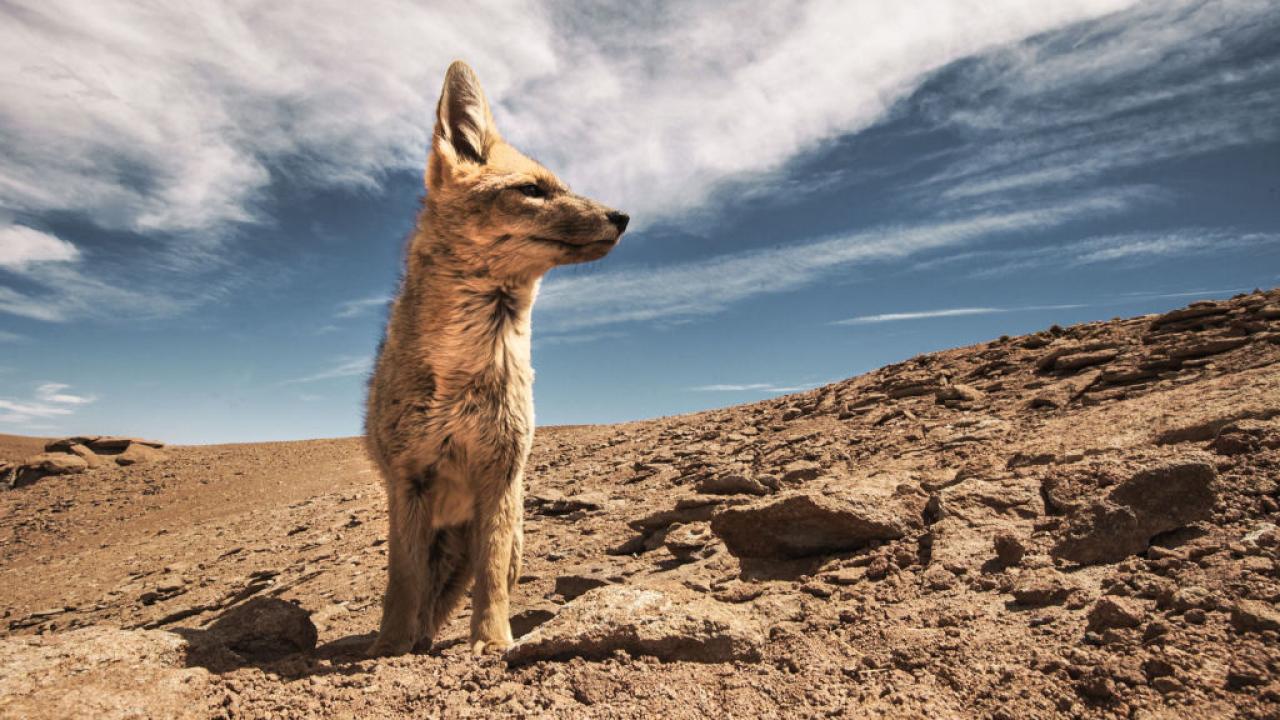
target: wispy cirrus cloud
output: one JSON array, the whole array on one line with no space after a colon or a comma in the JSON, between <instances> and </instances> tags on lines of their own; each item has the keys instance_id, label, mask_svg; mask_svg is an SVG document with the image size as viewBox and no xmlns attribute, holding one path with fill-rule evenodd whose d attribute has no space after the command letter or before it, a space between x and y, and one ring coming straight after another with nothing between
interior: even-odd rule
<instances>
[{"instance_id":1,"label":"wispy cirrus cloud","mask_svg":"<svg viewBox=\"0 0 1280 720\"><path fill-rule=\"evenodd\" d=\"M540 326L562 331L629 322L678 320L720 313L732 304L757 296L793 291L810 285L835 272L859 265L903 259L929 251L979 242L1015 232L1047 229L1084 217L1113 213L1150 199L1146 188L1131 188L1043 207L900 226L890 226L789 245L782 248L752 251L646 270L628 270L555 278L545 284L539 300Z\"/></svg>"},{"instance_id":2,"label":"wispy cirrus cloud","mask_svg":"<svg viewBox=\"0 0 1280 720\"><path fill-rule=\"evenodd\" d=\"M65 392L71 387L65 383L46 382L36 387L31 398L21 399L10 397L0 397L0 422L34 427L33 423L40 422L45 423L72 415L77 407L94 402L97 398Z\"/></svg>"},{"instance_id":3,"label":"wispy cirrus cloud","mask_svg":"<svg viewBox=\"0 0 1280 720\"><path fill-rule=\"evenodd\" d=\"M860 316L830 322L831 325L866 325L915 320L1009 313L1083 308L1088 306L1081 304L1060 304L1056 305L1032 305L1017 307L969 307L947 308L919 311L888 313Z\"/></svg>"},{"instance_id":4,"label":"wispy cirrus cloud","mask_svg":"<svg viewBox=\"0 0 1280 720\"><path fill-rule=\"evenodd\" d=\"M84 317L151 317L178 314L225 294L228 274L241 272L227 252L238 228L268 220L269 188L281 178L304 188L377 187L390 172L421 170L442 73L461 45L484 81L503 132L587 193L630 210L639 222L676 219L718 204L717 190L767 176L826 141L873 125L932 72L956 59L1130 6L1136 0L1074 0L1028 11L1019 0L1000 0L961 7L948 0L925 0L908 4L861 4L816 0L780 5L762 0L677 4L584 11L583 6L485 0L458 5L389 0L369 9L333 0L299 6L258 1L180 7L132 1L20 0L0 6L0 40L10 61L0 68L0 82L17 101L0 106L0 218L74 216L97 228L142 235L147 241L122 245L114 268L102 258L23 279L35 288L0 287L0 311L49 322ZM41 241L39 257L69 261L90 249ZM857 35L858 52L848 52L847 37Z\"/></svg>"},{"instance_id":5,"label":"wispy cirrus cloud","mask_svg":"<svg viewBox=\"0 0 1280 720\"><path fill-rule=\"evenodd\" d=\"M1090 266L1111 265L1122 267L1146 264L1174 258L1186 258L1261 250L1265 248L1280 249L1280 233L1233 232L1229 230L1204 228L1183 228L1167 231L1137 232L1086 238L1050 247L1025 247L961 252L932 258L913 265L914 270L929 270L944 266L968 266L970 277L987 278L1032 270L1071 271Z\"/></svg>"},{"instance_id":6,"label":"wispy cirrus cloud","mask_svg":"<svg viewBox=\"0 0 1280 720\"><path fill-rule=\"evenodd\" d=\"M787 385L768 383L748 383L744 384L713 384L691 387L687 389L694 392L758 392L772 394L799 392L817 387L819 383Z\"/></svg>"},{"instance_id":7,"label":"wispy cirrus cloud","mask_svg":"<svg viewBox=\"0 0 1280 720\"><path fill-rule=\"evenodd\" d=\"M959 203L995 205L1022 202L1028 194L1075 191L1119 171L1232 146L1280 139L1280 126L1270 120L1280 102L1280 61L1273 53L1235 52L1269 42L1280 29L1280 17L1266 0L1156 0L987 54L956 69L924 108L939 124L965 136L970 147L919 186L918 196Z\"/></svg>"},{"instance_id":8,"label":"wispy cirrus cloud","mask_svg":"<svg viewBox=\"0 0 1280 720\"><path fill-rule=\"evenodd\" d=\"M17 343L24 342L28 340L26 336L10 331L0 330L0 342L11 343Z\"/></svg>"},{"instance_id":9,"label":"wispy cirrus cloud","mask_svg":"<svg viewBox=\"0 0 1280 720\"><path fill-rule=\"evenodd\" d=\"M346 301L338 304L333 315L337 319L347 319L357 317L386 306L392 299L389 295L383 294L370 296Z\"/></svg>"},{"instance_id":10,"label":"wispy cirrus cloud","mask_svg":"<svg viewBox=\"0 0 1280 720\"><path fill-rule=\"evenodd\" d=\"M351 357L339 357L328 367L312 374L280 381L282 385L303 384L348 377L365 376L371 372L373 365L373 358L369 356Z\"/></svg>"}]
</instances>

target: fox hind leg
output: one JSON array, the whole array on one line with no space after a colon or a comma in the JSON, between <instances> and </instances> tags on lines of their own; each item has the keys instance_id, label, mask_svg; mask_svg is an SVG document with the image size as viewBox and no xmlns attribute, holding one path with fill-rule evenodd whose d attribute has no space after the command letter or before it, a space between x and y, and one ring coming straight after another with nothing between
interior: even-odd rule
<instances>
[{"instance_id":1,"label":"fox hind leg","mask_svg":"<svg viewBox=\"0 0 1280 720\"><path fill-rule=\"evenodd\" d=\"M414 652L428 652L438 633L448 622L471 583L472 575L469 541L470 530L468 525L436 529L429 555L423 595L419 608L419 639L413 648Z\"/></svg>"},{"instance_id":2,"label":"fox hind leg","mask_svg":"<svg viewBox=\"0 0 1280 720\"><path fill-rule=\"evenodd\" d=\"M367 652L370 656L398 655L409 652L419 640L421 635L420 613L427 579L429 549L433 538L430 514L420 495L411 488L398 488L393 486L388 488L389 504L388 583L383 602L383 614L377 639Z\"/></svg>"}]
</instances>

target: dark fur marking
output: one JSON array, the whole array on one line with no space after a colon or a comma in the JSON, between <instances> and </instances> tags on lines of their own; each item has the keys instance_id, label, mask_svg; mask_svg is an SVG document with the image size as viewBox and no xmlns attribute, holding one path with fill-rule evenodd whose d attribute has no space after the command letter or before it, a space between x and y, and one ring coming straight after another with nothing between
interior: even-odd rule
<instances>
[{"instance_id":1,"label":"dark fur marking","mask_svg":"<svg viewBox=\"0 0 1280 720\"><path fill-rule=\"evenodd\" d=\"M421 473L410 478L411 488L414 494L420 496L426 494L430 489L434 483L436 475L435 466L428 466Z\"/></svg>"}]
</instances>

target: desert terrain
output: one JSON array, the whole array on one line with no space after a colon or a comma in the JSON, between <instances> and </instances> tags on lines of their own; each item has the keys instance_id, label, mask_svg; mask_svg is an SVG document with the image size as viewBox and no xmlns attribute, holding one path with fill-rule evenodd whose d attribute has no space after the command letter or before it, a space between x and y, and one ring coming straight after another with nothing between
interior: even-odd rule
<instances>
[{"instance_id":1,"label":"desert terrain","mask_svg":"<svg viewBox=\"0 0 1280 720\"><path fill-rule=\"evenodd\" d=\"M46 439L0 437L0 585L0 716L7 718L775 717L1000 718L1280 718L1280 291L1271 290L1148 316L1085 324L929 354L811 391L724 409L629 424L539 428L527 478L525 564L514 599L517 644L504 656L470 656L465 608L429 654L370 660L361 655L377 626L386 554L384 493L358 439L180 447L91 438L51 445L53 460L26 461L45 450Z\"/></svg>"}]
</instances>

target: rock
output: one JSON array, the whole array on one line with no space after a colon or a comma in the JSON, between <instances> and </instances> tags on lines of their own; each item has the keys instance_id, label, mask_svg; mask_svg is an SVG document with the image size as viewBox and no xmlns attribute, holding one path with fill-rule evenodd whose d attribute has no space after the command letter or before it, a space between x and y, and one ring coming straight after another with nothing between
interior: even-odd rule
<instances>
[{"instance_id":1,"label":"rock","mask_svg":"<svg viewBox=\"0 0 1280 720\"><path fill-rule=\"evenodd\" d=\"M208 674L204 669L184 667L188 653L187 641L173 633L149 630L123 630L102 625L41 636L13 636L0 639L0 716L16 718L53 718L116 719L147 717L203 718L215 715L208 692Z\"/></svg>"},{"instance_id":2,"label":"rock","mask_svg":"<svg viewBox=\"0 0 1280 720\"><path fill-rule=\"evenodd\" d=\"M700 480L696 487L697 492L712 494L740 494L763 495L769 494L769 489L758 481L741 474L732 473L724 475L706 477Z\"/></svg>"},{"instance_id":3,"label":"rock","mask_svg":"<svg viewBox=\"0 0 1280 720\"><path fill-rule=\"evenodd\" d=\"M897 399L930 394L940 389L940 382L935 378L908 378L897 382L886 387L885 392L889 398Z\"/></svg>"},{"instance_id":4,"label":"rock","mask_svg":"<svg viewBox=\"0 0 1280 720\"><path fill-rule=\"evenodd\" d=\"M800 460L789 463L785 466L781 481L785 483L795 484L811 480L819 477L822 473L822 466L815 462L806 460Z\"/></svg>"},{"instance_id":5,"label":"rock","mask_svg":"<svg viewBox=\"0 0 1280 720\"><path fill-rule=\"evenodd\" d=\"M1023 572L1016 580L1010 592L1017 604L1026 606L1035 607L1062 603L1077 591L1076 587L1066 582L1062 575L1048 568Z\"/></svg>"},{"instance_id":6,"label":"rock","mask_svg":"<svg viewBox=\"0 0 1280 720\"><path fill-rule=\"evenodd\" d=\"M1231 658L1226 677L1226 684L1229 689L1238 690L1248 687L1266 684L1270 677L1267 668L1267 659L1265 655L1259 656L1252 653L1247 654L1238 654Z\"/></svg>"},{"instance_id":7,"label":"rock","mask_svg":"<svg viewBox=\"0 0 1280 720\"><path fill-rule=\"evenodd\" d=\"M1256 453L1263 448L1273 448L1280 447L1280 429L1274 421L1264 421L1246 419L1233 422L1224 426L1218 431L1210 444L1210 449L1221 455L1236 455Z\"/></svg>"},{"instance_id":8,"label":"rock","mask_svg":"<svg viewBox=\"0 0 1280 720\"><path fill-rule=\"evenodd\" d=\"M75 455L58 453L44 453L27 458L23 464L24 469L37 471L44 475L56 475L80 473L87 469L88 463L82 458Z\"/></svg>"},{"instance_id":9,"label":"rock","mask_svg":"<svg viewBox=\"0 0 1280 720\"><path fill-rule=\"evenodd\" d=\"M94 452L84 445L77 443L69 446L68 452L84 460L89 469L94 469L103 465L104 461Z\"/></svg>"},{"instance_id":10,"label":"rock","mask_svg":"<svg viewBox=\"0 0 1280 720\"><path fill-rule=\"evenodd\" d=\"M616 577L606 568L602 566L589 566L573 571L564 573L558 576L555 581L554 591L567 600L572 600L593 589L617 582L622 578Z\"/></svg>"},{"instance_id":11,"label":"rock","mask_svg":"<svg viewBox=\"0 0 1280 720\"><path fill-rule=\"evenodd\" d=\"M1119 356L1118 350L1103 350L1103 351L1069 354L1058 357L1051 367L1054 371L1066 373L1071 372L1091 366L1107 363Z\"/></svg>"},{"instance_id":12,"label":"rock","mask_svg":"<svg viewBox=\"0 0 1280 720\"><path fill-rule=\"evenodd\" d=\"M72 445L87 445L99 439L102 436L74 436L50 441L44 447L45 452L59 452L64 453L71 452Z\"/></svg>"},{"instance_id":13,"label":"rock","mask_svg":"<svg viewBox=\"0 0 1280 720\"><path fill-rule=\"evenodd\" d=\"M982 392L971 386L964 384L956 383L942 388L936 394L937 401L942 403L953 402L975 402L983 399L984 395Z\"/></svg>"},{"instance_id":14,"label":"rock","mask_svg":"<svg viewBox=\"0 0 1280 720\"><path fill-rule=\"evenodd\" d=\"M1218 603L1215 595L1208 590L1198 585L1189 585L1175 589L1171 594L1158 598L1161 605L1169 607L1177 612L1185 612L1192 609L1210 610L1216 608Z\"/></svg>"},{"instance_id":15,"label":"rock","mask_svg":"<svg viewBox=\"0 0 1280 720\"><path fill-rule=\"evenodd\" d=\"M135 443L130 445L122 452L114 455L115 462L122 466L153 462L163 460L168 457L162 452L149 445Z\"/></svg>"},{"instance_id":16,"label":"rock","mask_svg":"<svg viewBox=\"0 0 1280 720\"><path fill-rule=\"evenodd\" d=\"M1225 338L1211 338L1173 348L1169 351L1171 356L1178 359L1188 359L1204 357L1230 351L1243 346L1249 342L1249 337L1229 337Z\"/></svg>"},{"instance_id":17,"label":"rock","mask_svg":"<svg viewBox=\"0 0 1280 720\"><path fill-rule=\"evenodd\" d=\"M1105 499L1097 501L1074 514L1051 553L1056 556L1080 564L1114 562L1144 551L1153 536L1183 527L1193 522L1210 519L1217 495L1215 486L1216 470L1212 464L1199 460L1174 461L1142 471L1112 489Z\"/></svg>"},{"instance_id":18,"label":"rock","mask_svg":"<svg viewBox=\"0 0 1280 720\"><path fill-rule=\"evenodd\" d=\"M100 454L118 454L123 452L133 445L138 445L155 449L164 448L164 443L156 441L135 438L112 436L90 438L85 444L93 451Z\"/></svg>"},{"instance_id":19,"label":"rock","mask_svg":"<svg viewBox=\"0 0 1280 720\"><path fill-rule=\"evenodd\" d=\"M688 599L660 590L621 586L610 586L592 590L567 605L554 617L514 643L506 654L507 663L516 664L542 660L561 660L570 658L605 659L621 649L633 655L653 656L665 661L715 662L756 661L760 656L765 635L750 617L723 603L699 597Z\"/></svg>"},{"instance_id":20,"label":"rock","mask_svg":"<svg viewBox=\"0 0 1280 720\"><path fill-rule=\"evenodd\" d=\"M957 582L956 576L951 571L940 565L934 564L923 573L922 580L925 586L931 590L938 591L946 590L955 586Z\"/></svg>"},{"instance_id":21,"label":"rock","mask_svg":"<svg viewBox=\"0 0 1280 720\"><path fill-rule=\"evenodd\" d=\"M566 496L554 490L546 490L535 494L528 495L525 500L525 506L536 514L548 516L561 516L581 511L589 512L599 510L607 504L607 498L601 493L587 493L571 496Z\"/></svg>"},{"instance_id":22,"label":"rock","mask_svg":"<svg viewBox=\"0 0 1280 720\"><path fill-rule=\"evenodd\" d=\"M1001 532L996 534L993 540L994 549L1000 562L1007 567L1015 566L1020 563L1026 551L1024 544L1015 534L1008 532Z\"/></svg>"},{"instance_id":23,"label":"rock","mask_svg":"<svg viewBox=\"0 0 1280 720\"><path fill-rule=\"evenodd\" d=\"M855 488L820 491L794 491L751 504L723 509L711 517L711 527L733 554L742 557L793 558L854 550L876 541L897 539L922 526L921 513L928 498L922 494L906 494L885 498L860 493Z\"/></svg>"},{"instance_id":24,"label":"rock","mask_svg":"<svg viewBox=\"0 0 1280 720\"><path fill-rule=\"evenodd\" d=\"M1100 631L1113 628L1130 628L1140 626L1145 618L1146 614L1146 609L1141 602L1133 599L1113 596L1103 596L1094 605L1088 615L1088 629L1095 631Z\"/></svg>"},{"instance_id":25,"label":"rock","mask_svg":"<svg viewBox=\"0 0 1280 720\"><path fill-rule=\"evenodd\" d=\"M42 453L28 458L12 471L8 486L14 488L30 485L45 477L81 473L88 469L88 463L83 459L73 454L53 453Z\"/></svg>"},{"instance_id":26,"label":"rock","mask_svg":"<svg viewBox=\"0 0 1280 720\"><path fill-rule=\"evenodd\" d=\"M690 561L706 556L708 550L718 541L707 522L697 522L684 525L671 529L665 536L663 542L673 556L681 560Z\"/></svg>"},{"instance_id":27,"label":"rock","mask_svg":"<svg viewBox=\"0 0 1280 720\"><path fill-rule=\"evenodd\" d=\"M202 641L222 645L243 657L259 660L268 660L299 652L308 652L315 649L318 634L309 612L293 604L277 598L255 597L241 605L236 606L219 617L202 637Z\"/></svg>"},{"instance_id":28,"label":"rock","mask_svg":"<svg viewBox=\"0 0 1280 720\"><path fill-rule=\"evenodd\" d=\"M1158 328L1187 320L1225 314L1231 309L1227 306L1211 302L1195 303L1185 308L1168 312L1152 321L1152 328Z\"/></svg>"},{"instance_id":29,"label":"rock","mask_svg":"<svg viewBox=\"0 0 1280 720\"><path fill-rule=\"evenodd\" d=\"M1230 623L1239 632L1260 632L1269 631L1280 632L1280 612L1273 605L1260 601L1243 599L1236 602L1231 610Z\"/></svg>"},{"instance_id":30,"label":"rock","mask_svg":"<svg viewBox=\"0 0 1280 720\"><path fill-rule=\"evenodd\" d=\"M846 404L846 410L851 411L865 410L873 406L881 403L889 398L885 393L870 392L858 396L857 399L850 401Z\"/></svg>"},{"instance_id":31,"label":"rock","mask_svg":"<svg viewBox=\"0 0 1280 720\"><path fill-rule=\"evenodd\" d=\"M549 620L557 614L559 607L551 603L540 603L542 604L524 608L512 616L510 620L513 637L518 638L522 637Z\"/></svg>"}]
</instances>

